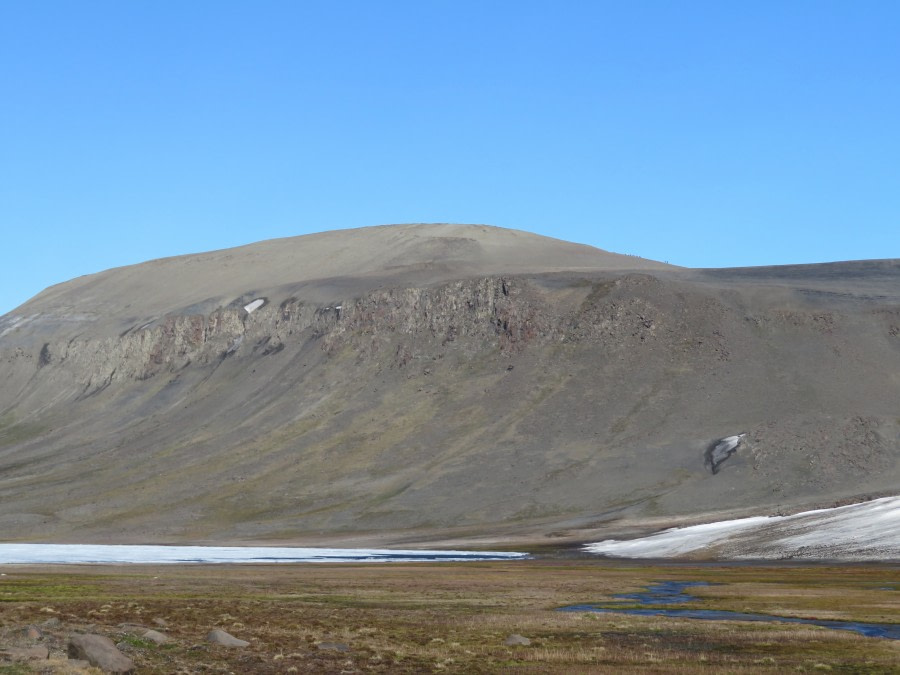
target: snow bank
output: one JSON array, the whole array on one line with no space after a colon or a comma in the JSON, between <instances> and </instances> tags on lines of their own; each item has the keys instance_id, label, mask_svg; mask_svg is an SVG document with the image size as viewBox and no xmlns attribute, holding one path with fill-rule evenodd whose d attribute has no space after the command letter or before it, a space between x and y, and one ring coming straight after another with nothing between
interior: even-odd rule
<instances>
[{"instance_id":1,"label":"snow bank","mask_svg":"<svg viewBox=\"0 0 900 675\"><path fill-rule=\"evenodd\" d=\"M726 539L740 531L757 526L764 521L769 521L768 516L717 522L682 528L673 528L647 537L630 540L607 540L585 546L586 550L611 556L640 558L651 557L676 557L705 547L714 542Z\"/></svg>"},{"instance_id":2,"label":"snow bank","mask_svg":"<svg viewBox=\"0 0 900 675\"><path fill-rule=\"evenodd\" d=\"M671 529L646 537L629 540L608 540L586 545L585 551L616 557L640 558L673 557L696 554L719 558L744 559L780 559L787 558L869 560L900 559L900 497L888 497L867 502L840 507L803 512L789 516L753 517Z\"/></svg>"}]
</instances>

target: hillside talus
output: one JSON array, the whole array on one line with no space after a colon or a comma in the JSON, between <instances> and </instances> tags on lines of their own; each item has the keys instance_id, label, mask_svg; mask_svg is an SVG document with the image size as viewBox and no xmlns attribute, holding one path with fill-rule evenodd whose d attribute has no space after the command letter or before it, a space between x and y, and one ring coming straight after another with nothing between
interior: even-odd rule
<instances>
[{"instance_id":1,"label":"hillside talus","mask_svg":"<svg viewBox=\"0 0 900 675\"><path fill-rule=\"evenodd\" d=\"M334 281L307 296L288 284L243 291L200 312L180 309L143 323L145 317L119 315L116 332L73 327L56 308L52 327L39 312L16 311L0 320L0 365L5 384L0 392L0 526L6 539L70 541L351 541L367 536L392 544L441 538L516 535L561 539L626 524L778 511L893 492L900 474L900 263L879 262L749 270L579 269L471 276L405 285L395 278L362 285ZM713 474L703 460L710 442L744 432L742 446Z\"/></svg>"}]
</instances>

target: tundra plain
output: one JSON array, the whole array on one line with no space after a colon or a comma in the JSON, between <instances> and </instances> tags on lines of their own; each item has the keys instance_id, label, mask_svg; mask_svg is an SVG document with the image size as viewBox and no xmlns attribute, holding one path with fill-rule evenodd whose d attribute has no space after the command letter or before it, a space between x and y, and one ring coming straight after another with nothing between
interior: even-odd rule
<instances>
[{"instance_id":1,"label":"tundra plain","mask_svg":"<svg viewBox=\"0 0 900 675\"><path fill-rule=\"evenodd\" d=\"M8 566L0 583L0 638L5 646L39 644L49 647L52 659L42 664L0 664L1 673L66 672L63 654L68 635L81 631L100 633L117 642L142 673L252 672L515 673L776 673L793 672L900 673L900 640L866 637L846 631L787 624L697 620L556 611L564 605L605 601L660 580L708 581L719 584L691 590L699 599L691 606L804 617L877 622L895 622L900 608L900 579L895 566L873 565L674 565L573 559L478 563L200 566ZM216 627L250 643L245 649L208 644L204 636ZM171 641L160 646L141 636L149 627L166 634ZM28 642L22 629L48 623L40 640ZM527 638L528 645L505 645L512 634Z\"/></svg>"}]
</instances>

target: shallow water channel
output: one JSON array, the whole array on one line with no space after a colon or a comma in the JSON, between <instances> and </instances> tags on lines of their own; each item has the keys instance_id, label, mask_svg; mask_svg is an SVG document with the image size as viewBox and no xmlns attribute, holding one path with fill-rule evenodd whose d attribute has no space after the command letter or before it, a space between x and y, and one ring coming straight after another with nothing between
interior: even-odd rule
<instances>
[{"instance_id":1,"label":"shallow water channel","mask_svg":"<svg viewBox=\"0 0 900 675\"><path fill-rule=\"evenodd\" d=\"M558 611L576 612L614 613L647 616L661 616L708 620L725 620L790 623L812 625L838 630L847 630L871 637L881 637L891 639L900 639L900 624L884 624L831 620L823 620L721 610L657 607L636 608L632 605L668 605L689 603L700 599L685 592L686 588L713 585L707 582L685 582L665 581L648 586L645 592L614 595L621 600L598 605L588 604L563 607Z\"/></svg>"},{"instance_id":2,"label":"shallow water channel","mask_svg":"<svg viewBox=\"0 0 900 675\"><path fill-rule=\"evenodd\" d=\"M0 543L0 564L114 564L283 563L340 562L435 562L504 560L528 558L526 553L478 551L325 548L229 546L100 545Z\"/></svg>"}]
</instances>

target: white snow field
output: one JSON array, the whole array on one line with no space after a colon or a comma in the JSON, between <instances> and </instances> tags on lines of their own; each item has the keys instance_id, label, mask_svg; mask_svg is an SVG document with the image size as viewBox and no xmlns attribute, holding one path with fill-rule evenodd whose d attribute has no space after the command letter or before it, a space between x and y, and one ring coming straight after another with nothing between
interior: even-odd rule
<instances>
[{"instance_id":1,"label":"white snow field","mask_svg":"<svg viewBox=\"0 0 900 675\"><path fill-rule=\"evenodd\" d=\"M846 506L803 512L787 516L765 516L723 521L666 530L650 536L629 540L608 540L586 545L584 550L605 556L632 558L657 558L680 557L725 559L793 559L856 560L900 560L900 497L887 497Z\"/></svg>"},{"instance_id":2,"label":"white snow field","mask_svg":"<svg viewBox=\"0 0 900 675\"><path fill-rule=\"evenodd\" d=\"M522 559L528 557L526 553L508 552L366 549L274 547L241 547L138 545L104 545L0 543L0 564L88 564L171 563L175 564L196 563L295 563L318 562L415 562L499 560Z\"/></svg>"},{"instance_id":3,"label":"white snow field","mask_svg":"<svg viewBox=\"0 0 900 675\"><path fill-rule=\"evenodd\" d=\"M249 314L251 314L257 309L264 305L266 301L262 298L259 298L252 301L248 304L244 306L244 310Z\"/></svg>"}]
</instances>

